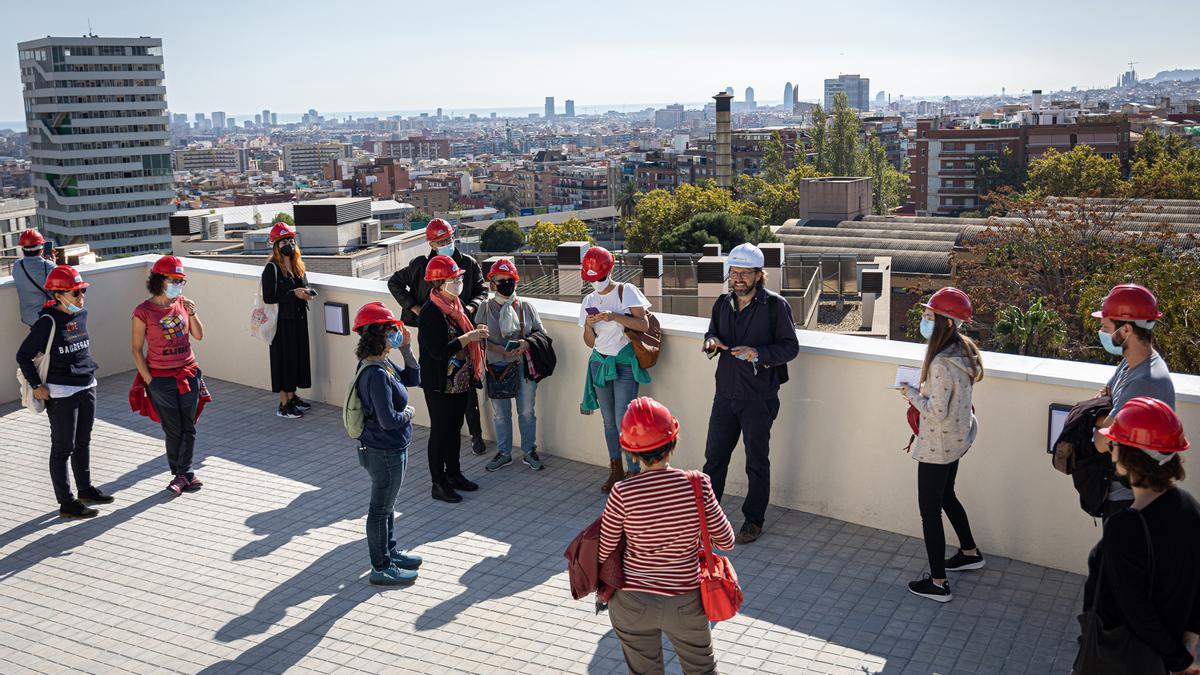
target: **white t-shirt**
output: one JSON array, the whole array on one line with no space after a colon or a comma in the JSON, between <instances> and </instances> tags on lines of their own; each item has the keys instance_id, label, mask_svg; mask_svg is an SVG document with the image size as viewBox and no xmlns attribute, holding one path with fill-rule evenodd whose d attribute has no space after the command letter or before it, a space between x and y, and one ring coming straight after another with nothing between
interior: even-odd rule
<instances>
[{"instance_id":1,"label":"white t-shirt","mask_svg":"<svg viewBox=\"0 0 1200 675\"><path fill-rule=\"evenodd\" d=\"M586 296L581 304L578 326L584 326L588 307L595 307L601 312L610 311L616 314L627 314L629 309L635 307L650 308L650 302L635 285L626 283L623 292L623 303L615 285L609 293L602 295L596 290ZM604 356L616 356L630 341L624 334L624 327L616 321L599 321L592 326L595 333L594 349Z\"/></svg>"}]
</instances>

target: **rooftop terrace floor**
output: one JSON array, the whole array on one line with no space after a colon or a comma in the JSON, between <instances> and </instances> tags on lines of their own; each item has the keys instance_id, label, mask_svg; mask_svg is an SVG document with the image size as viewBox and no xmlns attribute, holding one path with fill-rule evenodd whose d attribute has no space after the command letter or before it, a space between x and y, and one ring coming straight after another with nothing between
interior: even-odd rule
<instances>
[{"instance_id":1,"label":"rooftop terrace floor","mask_svg":"<svg viewBox=\"0 0 1200 675\"><path fill-rule=\"evenodd\" d=\"M59 520L46 469L49 433L46 420L9 404L0 409L0 672L335 672L624 673L620 647L605 615L594 615L591 600L571 600L562 552L574 535L601 512L603 468L547 456L547 469L537 474L518 462L492 475L464 444L464 471L482 487L456 506L430 500L422 429L416 430L408 477L397 502L397 541L426 557L418 584L405 590L370 587L363 527L369 483L341 426L340 408L318 404L303 421L275 418L271 393L221 381L208 381L215 399L198 423L197 470L207 483L202 491L172 499L163 489L169 478L158 425L129 412L126 396L130 373L102 379L92 454L93 480L118 499L93 520ZM772 506L764 538L731 554L747 594L741 615L713 629L719 665L727 673L1068 673L1074 655L1082 577L992 556L984 571L952 576L955 601L942 605L910 595L903 585L926 569L920 540ZM741 524L740 499L729 497L724 505L736 527ZM668 643L668 672L680 672Z\"/></svg>"}]
</instances>

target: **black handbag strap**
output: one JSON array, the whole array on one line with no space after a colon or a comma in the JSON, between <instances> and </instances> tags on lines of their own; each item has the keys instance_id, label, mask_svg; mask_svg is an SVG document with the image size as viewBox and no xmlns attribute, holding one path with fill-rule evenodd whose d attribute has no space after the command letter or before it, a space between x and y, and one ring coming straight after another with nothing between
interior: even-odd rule
<instances>
[{"instance_id":1,"label":"black handbag strap","mask_svg":"<svg viewBox=\"0 0 1200 675\"><path fill-rule=\"evenodd\" d=\"M22 270L27 279L50 300L54 299L53 295L44 288L44 281L41 285L35 281L29 272L27 266L23 264L24 260L18 262L17 264Z\"/></svg>"}]
</instances>

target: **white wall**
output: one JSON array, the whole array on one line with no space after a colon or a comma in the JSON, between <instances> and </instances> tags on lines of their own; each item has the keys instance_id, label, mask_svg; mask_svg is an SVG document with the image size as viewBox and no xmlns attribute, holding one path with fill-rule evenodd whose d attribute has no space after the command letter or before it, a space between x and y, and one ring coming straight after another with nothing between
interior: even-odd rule
<instances>
[{"instance_id":1,"label":"white wall","mask_svg":"<svg viewBox=\"0 0 1200 675\"><path fill-rule=\"evenodd\" d=\"M909 434L899 393L889 389L897 364L917 365L923 351L920 345L798 330L802 354L790 365L791 381L781 390L781 410L772 441L772 503L913 536L921 536L915 485L916 464L902 451ZM975 403L982 427L975 446L961 463L957 490L971 517L975 536L985 552L1082 573L1087 552L1099 537L1099 528L1080 510L1069 478L1052 470L1046 447L1048 405L1087 399L1109 377L1111 367L987 353L988 377L975 388ZM243 265L188 259L188 296L196 301L208 335L195 349L206 375L265 389L270 388L267 346L249 336L248 316L260 269ZM588 351L581 340L575 304L532 299L555 343L559 363L554 376L541 384L538 399L538 446L547 454L606 466L607 462L600 415L580 416L579 406ZM686 468L701 468L715 365L699 353L706 319L664 315L665 347L650 384L641 391L666 403L682 422L681 445L674 464ZM129 317L133 307L145 297L143 282L151 257L103 263L80 270L93 285L88 295L93 352L105 375L130 369ZM363 303L380 299L397 310L383 282L314 274L311 281L321 293L313 305L311 329L314 387L307 397L340 406L355 365L355 337L325 334L322 321L324 301L346 302L352 315ZM13 319L0 322L0 344L11 355L26 331L17 321L16 297L10 279L0 280L0 313ZM1200 439L1200 376L1176 376L1179 410L1192 437ZM738 452L730 472L729 493L745 494L744 464ZM0 402L16 398L15 378L0 376ZM264 390L261 408L244 414L272 414L276 397ZM428 423L420 394L414 393L418 424ZM1200 471L1185 483L1200 495ZM485 434L491 436L485 400Z\"/></svg>"}]
</instances>

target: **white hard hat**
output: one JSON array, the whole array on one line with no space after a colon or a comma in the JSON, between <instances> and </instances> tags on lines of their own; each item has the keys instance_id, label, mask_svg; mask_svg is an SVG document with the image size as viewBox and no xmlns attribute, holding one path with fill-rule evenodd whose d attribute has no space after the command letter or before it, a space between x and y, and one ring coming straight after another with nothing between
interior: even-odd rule
<instances>
[{"instance_id":1,"label":"white hard hat","mask_svg":"<svg viewBox=\"0 0 1200 675\"><path fill-rule=\"evenodd\" d=\"M753 244L749 243L743 243L732 250L727 257L726 264L730 267L755 268L760 268L764 267L764 256L761 250Z\"/></svg>"}]
</instances>

